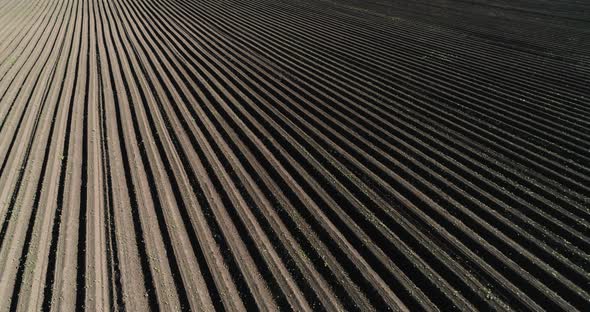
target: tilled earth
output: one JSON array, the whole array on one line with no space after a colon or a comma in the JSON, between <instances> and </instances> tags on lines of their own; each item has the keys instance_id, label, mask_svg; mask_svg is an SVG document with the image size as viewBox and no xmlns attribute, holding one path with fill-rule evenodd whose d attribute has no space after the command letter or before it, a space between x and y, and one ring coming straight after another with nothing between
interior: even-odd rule
<instances>
[{"instance_id":1,"label":"tilled earth","mask_svg":"<svg viewBox=\"0 0 590 312\"><path fill-rule=\"evenodd\" d=\"M432 0L428 1L278 0L0 0L0 311L122 311L299 310L303 311L438 310L587 310L590 306L590 3L584 1Z\"/></svg>"}]
</instances>

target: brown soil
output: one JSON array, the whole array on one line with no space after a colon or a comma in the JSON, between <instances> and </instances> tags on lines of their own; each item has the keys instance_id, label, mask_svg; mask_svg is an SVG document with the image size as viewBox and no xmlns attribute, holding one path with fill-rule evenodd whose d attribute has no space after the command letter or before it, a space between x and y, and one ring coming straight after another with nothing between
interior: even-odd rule
<instances>
[{"instance_id":1,"label":"brown soil","mask_svg":"<svg viewBox=\"0 0 590 312\"><path fill-rule=\"evenodd\" d=\"M89 311L314 310L585 310L590 304L590 41L589 4L569 0L540 6L536 1L390 1L152 0L0 0L0 311Z\"/></svg>"}]
</instances>

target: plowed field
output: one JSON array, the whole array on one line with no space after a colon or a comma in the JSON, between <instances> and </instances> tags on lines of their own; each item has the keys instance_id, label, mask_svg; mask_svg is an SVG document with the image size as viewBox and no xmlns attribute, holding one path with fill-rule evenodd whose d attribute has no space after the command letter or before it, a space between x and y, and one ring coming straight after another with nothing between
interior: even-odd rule
<instances>
[{"instance_id":1,"label":"plowed field","mask_svg":"<svg viewBox=\"0 0 590 312\"><path fill-rule=\"evenodd\" d=\"M0 0L0 311L127 311L296 310L300 311L443 310L589 310L590 306L590 3L583 1L433 0L427 1L271 0Z\"/></svg>"}]
</instances>

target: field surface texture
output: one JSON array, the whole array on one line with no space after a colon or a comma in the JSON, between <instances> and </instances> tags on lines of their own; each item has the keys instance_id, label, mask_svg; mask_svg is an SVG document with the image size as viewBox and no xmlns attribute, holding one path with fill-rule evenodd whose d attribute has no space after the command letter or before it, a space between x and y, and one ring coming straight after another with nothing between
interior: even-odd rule
<instances>
[{"instance_id":1,"label":"field surface texture","mask_svg":"<svg viewBox=\"0 0 590 312\"><path fill-rule=\"evenodd\" d=\"M235 311L508 310L589 311L590 301L590 5L587 1L477 0L362 1L332 0L0 0L0 311L214 311Z\"/></svg>"}]
</instances>

